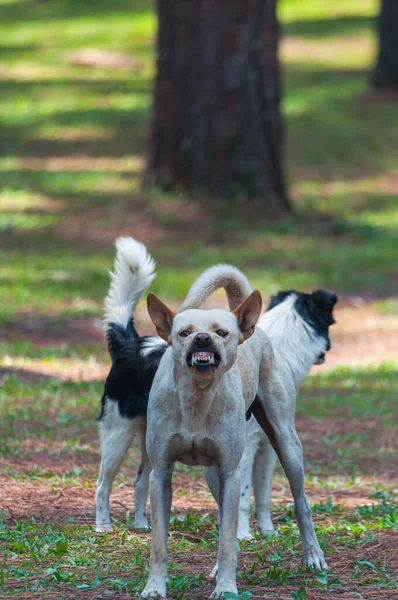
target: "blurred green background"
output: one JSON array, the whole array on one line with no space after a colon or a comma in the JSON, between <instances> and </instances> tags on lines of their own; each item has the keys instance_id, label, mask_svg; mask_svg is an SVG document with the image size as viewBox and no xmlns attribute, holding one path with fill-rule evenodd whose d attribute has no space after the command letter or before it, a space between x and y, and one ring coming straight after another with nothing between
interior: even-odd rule
<instances>
[{"instance_id":1,"label":"blurred green background","mask_svg":"<svg viewBox=\"0 0 398 600\"><path fill-rule=\"evenodd\" d=\"M107 285L107 271L112 261L114 237L128 233L147 243L159 265L154 290L166 298L181 298L200 269L221 260L237 263L266 295L281 287L327 287L350 294L390 295L396 283L392 278L396 265L398 130L397 98L371 92L368 79L376 54L375 19L379 7L375 0L341 0L331 3L302 0L280 0L279 12L283 35L280 54L283 64L284 99L283 106L286 128L286 165L296 216L269 225L245 226L239 214L228 206L204 207L179 195L143 194L139 188L151 102L156 21L153 6L147 0L85 1L1 0L0 126L1 130L0 186L0 225L2 260L0 266L0 323L27 313L63 316L99 315ZM131 68L88 67L76 64L76 51L88 48L122 53L131 63Z\"/></svg>"}]
</instances>

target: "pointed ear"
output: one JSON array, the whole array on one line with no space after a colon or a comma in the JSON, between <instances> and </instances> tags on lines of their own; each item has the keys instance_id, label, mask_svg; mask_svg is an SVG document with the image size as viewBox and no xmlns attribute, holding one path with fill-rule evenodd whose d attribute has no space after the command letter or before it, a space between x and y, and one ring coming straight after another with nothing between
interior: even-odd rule
<instances>
[{"instance_id":1,"label":"pointed ear","mask_svg":"<svg viewBox=\"0 0 398 600\"><path fill-rule=\"evenodd\" d=\"M170 309L154 294L150 293L147 298L147 308L151 319L156 328L158 335L167 342L171 343L170 337L174 316L175 318L175 313Z\"/></svg>"},{"instance_id":2,"label":"pointed ear","mask_svg":"<svg viewBox=\"0 0 398 600\"><path fill-rule=\"evenodd\" d=\"M253 333L262 308L262 299L259 291L255 290L232 312L236 317L238 321L238 325L242 334L240 343L249 338Z\"/></svg>"}]
</instances>

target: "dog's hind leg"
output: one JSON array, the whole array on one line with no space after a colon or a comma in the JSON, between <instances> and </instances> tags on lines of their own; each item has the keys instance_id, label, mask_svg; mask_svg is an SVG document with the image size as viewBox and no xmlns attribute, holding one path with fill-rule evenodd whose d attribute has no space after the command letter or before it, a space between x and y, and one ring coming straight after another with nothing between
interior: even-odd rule
<instances>
[{"instance_id":1,"label":"dog's hind leg","mask_svg":"<svg viewBox=\"0 0 398 600\"><path fill-rule=\"evenodd\" d=\"M251 484L254 458L258 447L258 434L254 439L250 439L246 446L240 462L240 497L239 510L238 539L252 539L249 520L250 508ZM205 467L204 473L207 483L212 494L217 503L219 503L219 491L220 487L219 480L215 467ZM215 576L213 568L211 576ZM259 430L263 436L261 429Z\"/></svg>"},{"instance_id":2,"label":"dog's hind leg","mask_svg":"<svg viewBox=\"0 0 398 600\"><path fill-rule=\"evenodd\" d=\"M149 578L145 588L141 594L142 598L151 598L159 596L162 598L166 598L167 562L167 542L172 496L172 487L171 483L172 473L172 469L165 471L152 470L150 477L150 491L152 518L152 537Z\"/></svg>"},{"instance_id":3,"label":"dog's hind leg","mask_svg":"<svg viewBox=\"0 0 398 600\"><path fill-rule=\"evenodd\" d=\"M149 478L152 467L146 450L146 426L141 433L140 448L141 446L141 461L140 466L134 481L135 524L136 529L146 529L149 527L146 513L146 508L149 486Z\"/></svg>"},{"instance_id":4,"label":"dog's hind leg","mask_svg":"<svg viewBox=\"0 0 398 600\"><path fill-rule=\"evenodd\" d=\"M250 520L251 494L252 478L253 464L258 447L258 443L256 439L251 439L248 436L248 441L241 459L240 466L240 491L239 514L239 520L237 536L239 540L251 540L253 537L250 531Z\"/></svg>"},{"instance_id":5,"label":"dog's hind leg","mask_svg":"<svg viewBox=\"0 0 398 600\"><path fill-rule=\"evenodd\" d=\"M272 447L267 437L264 436L254 460L253 473L253 484L255 499L255 508L257 521L260 535L265 536L273 529L273 525L270 512L272 479L277 456Z\"/></svg>"},{"instance_id":6,"label":"dog's hind leg","mask_svg":"<svg viewBox=\"0 0 398 600\"><path fill-rule=\"evenodd\" d=\"M299 528L303 550L303 562L305 567L319 569L317 570L327 569L327 565L322 551L319 545L314 529L311 512L304 493L304 471L302 447L295 428L294 419L294 412L286 410L290 403L287 398L283 397L283 390L279 387L277 395L266 389L260 390L260 394L268 400L264 403L258 396L251 408L255 417L269 438L280 460L289 482L294 501L294 508Z\"/></svg>"},{"instance_id":7,"label":"dog's hind leg","mask_svg":"<svg viewBox=\"0 0 398 600\"><path fill-rule=\"evenodd\" d=\"M113 481L118 471L127 451L133 440L135 428L134 421L121 417L119 411L117 403L107 399L106 407L103 418L100 424L101 458L101 463L99 477L97 482L96 495L96 532L103 532L111 530L111 524L109 508L109 499Z\"/></svg>"}]
</instances>

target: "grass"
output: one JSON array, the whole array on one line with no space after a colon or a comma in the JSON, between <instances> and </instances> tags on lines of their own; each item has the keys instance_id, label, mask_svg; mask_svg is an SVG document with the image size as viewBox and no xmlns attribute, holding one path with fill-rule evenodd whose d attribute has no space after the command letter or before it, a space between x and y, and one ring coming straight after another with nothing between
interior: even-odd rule
<instances>
[{"instance_id":1,"label":"grass","mask_svg":"<svg viewBox=\"0 0 398 600\"><path fill-rule=\"evenodd\" d=\"M13 374L3 378L0 400L2 411L0 456L4 471L2 479L3 497L8 499L0 523L0 536L2 551L0 584L3 597L34 597L71 598L84 593L83 597L94 598L136 593L144 586L148 565L150 534L134 533L132 523L132 475L137 466L137 456L126 462L117 478L112 499L112 511L116 527L111 534L97 536L92 529L94 483L98 466L98 447L94 420L98 412L102 382L76 383L47 379L26 382ZM398 528L397 497L391 474L396 469L394 453L386 448L387 432L394 433L396 426L395 406L396 389L391 365L365 370L337 370L328 374L310 377L304 387L298 410L299 428L317 427L303 436L308 472L307 489L318 534L331 567L327 574L311 575L300 567L300 543L286 482L279 470L275 479L275 504L272 514L280 535L239 544L239 588L261 598L264 591L282 599L305 588L308 599L324 593L367 598L392 598L398 588L395 559L390 546ZM170 527L170 598L201 598L211 592L211 583L206 576L215 561L217 549L216 510L198 469L178 467L175 476L175 502ZM379 405L364 418L354 410L358 402L369 407L368 391L370 386L379 392ZM314 426L313 405L315 396L320 397ZM379 429L369 430L369 418ZM24 494L18 503L15 493Z\"/></svg>"},{"instance_id":2,"label":"grass","mask_svg":"<svg viewBox=\"0 0 398 600\"><path fill-rule=\"evenodd\" d=\"M278 289L325 287L365 303L362 322L343 309L338 344L351 344L355 327L366 337L352 351L376 355L381 335L393 334L396 327L397 208L398 112L395 97L371 92L368 79L376 53L374 29L377 0L339 0L331 4L306 0L280 0L278 8L284 34L281 46L285 94L283 102L286 130L286 163L295 215L275 223L243 223L237 207L196 203L180 195L140 192L140 181L150 112L156 23L153 4L142 0L52 1L0 0L0 136L0 328L4 340L0 362L0 468L0 596L7 598L129 598L144 587L148 564L150 535L132 531L132 478L137 467L137 452L122 467L111 496L115 531L100 537L93 532L93 500L99 460L96 424L103 379L109 361L98 325L108 281L116 235L132 235L147 243L158 263L158 275L150 289L169 302L180 300L199 271L221 260L239 265L266 297ZM299 538L286 481L280 469L275 473L273 517L280 535L240 544L238 582L241 600L264 597L303 599L338 598L392 599L398 596L396 543L397 525L396 418L397 366L384 362L321 371L306 380L298 404L297 424L305 451L307 474L306 486L318 533L330 566L328 574L313 575L301 569ZM176 469L173 515L170 528L170 598L202 600L213 589L207 575L214 564L217 548L216 512L199 470L181 466ZM136 60L133 70L80 67L71 61L71 53L87 47L120 52ZM149 321L140 306L139 323L144 330Z\"/></svg>"}]
</instances>

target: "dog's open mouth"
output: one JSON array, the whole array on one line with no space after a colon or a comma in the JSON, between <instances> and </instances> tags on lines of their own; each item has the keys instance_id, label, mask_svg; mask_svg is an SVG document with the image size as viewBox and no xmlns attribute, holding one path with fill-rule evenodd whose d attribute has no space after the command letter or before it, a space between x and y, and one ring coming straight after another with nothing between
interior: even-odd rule
<instances>
[{"instance_id":1,"label":"dog's open mouth","mask_svg":"<svg viewBox=\"0 0 398 600\"><path fill-rule=\"evenodd\" d=\"M206 352L200 351L202 352L195 352L192 354L191 363L193 365L197 365L214 364L214 353L212 352Z\"/></svg>"},{"instance_id":2,"label":"dog's open mouth","mask_svg":"<svg viewBox=\"0 0 398 600\"><path fill-rule=\"evenodd\" d=\"M188 366L193 368L197 371L205 372L216 368L219 366L221 359L220 355L216 352L206 351L196 351L188 353L187 358L187 362Z\"/></svg>"}]
</instances>

